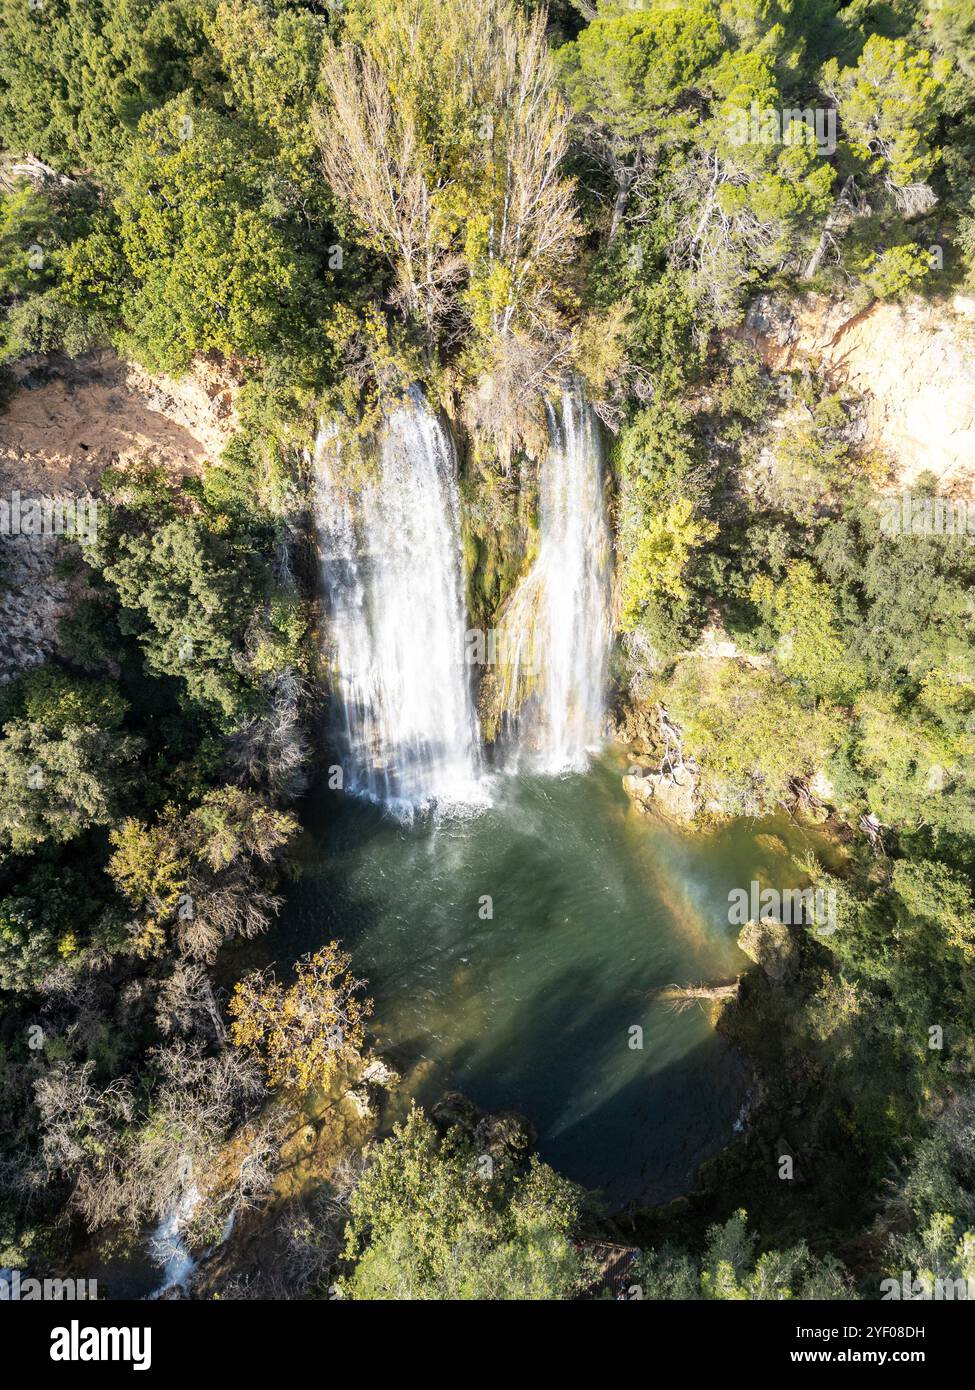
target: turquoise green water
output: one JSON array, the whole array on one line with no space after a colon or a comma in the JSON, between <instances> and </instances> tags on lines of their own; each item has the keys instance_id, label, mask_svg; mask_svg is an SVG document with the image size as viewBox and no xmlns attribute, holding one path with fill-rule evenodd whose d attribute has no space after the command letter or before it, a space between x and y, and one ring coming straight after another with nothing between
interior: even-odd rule
<instances>
[{"instance_id":1,"label":"turquoise green water","mask_svg":"<svg viewBox=\"0 0 975 1390\"><path fill-rule=\"evenodd\" d=\"M499 778L490 808L435 825L402 826L368 803L324 792L308 807L304 873L292 889L271 945L282 966L333 936L343 940L375 1001L374 1034L380 1047L394 1049L411 1067L411 1083L422 1102L454 1086L484 1107L520 1109L538 1129L540 1154L567 1175L605 1194L611 1205L667 1199L690 1188L699 1162L731 1139L748 1091L743 1064L713 1031L700 1007L678 1015L654 993L667 985L726 980L748 966L728 922L728 892L752 879L785 887L802 881L783 844L800 850L803 836L791 826L741 823L712 836L684 836L634 813L620 785L620 767L608 755L586 776Z\"/></svg>"}]
</instances>

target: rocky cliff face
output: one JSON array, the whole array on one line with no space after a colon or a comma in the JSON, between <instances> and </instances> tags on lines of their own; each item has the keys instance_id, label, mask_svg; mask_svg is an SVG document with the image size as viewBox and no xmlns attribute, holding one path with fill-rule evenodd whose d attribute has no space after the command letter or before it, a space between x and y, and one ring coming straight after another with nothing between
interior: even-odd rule
<instances>
[{"instance_id":1,"label":"rocky cliff face","mask_svg":"<svg viewBox=\"0 0 975 1390\"><path fill-rule=\"evenodd\" d=\"M85 523L98 520L87 504L97 498L100 477L108 466L122 467L144 459L180 473L197 473L207 459L217 459L233 427L233 384L215 364L201 363L199 369L179 382L156 378L107 352L80 359L24 359L15 369L17 388L0 418L0 683L59 654L58 625L74 604L76 586L59 563L71 549L71 542L46 527L20 525L32 502L56 503L77 517L77 503L83 502Z\"/></svg>"},{"instance_id":2,"label":"rocky cliff face","mask_svg":"<svg viewBox=\"0 0 975 1390\"><path fill-rule=\"evenodd\" d=\"M71 583L57 574L56 563L64 542L45 538L0 537L0 684L34 666L42 664L58 653L58 625L71 609L73 600Z\"/></svg>"},{"instance_id":3,"label":"rocky cliff face","mask_svg":"<svg viewBox=\"0 0 975 1390\"><path fill-rule=\"evenodd\" d=\"M779 372L807 367L822 371L833 389L847 389L864 397L866 444L882 451L893 464L897 490L910 488L922 472L932 471L946 494L975 497L975 300L960 295L936 307L917 299L901 304L878 302L859 312L846 303L811 294L789 303L763 295L752 304L743 333L772 370Z\"/></svg>"}]
</instances>

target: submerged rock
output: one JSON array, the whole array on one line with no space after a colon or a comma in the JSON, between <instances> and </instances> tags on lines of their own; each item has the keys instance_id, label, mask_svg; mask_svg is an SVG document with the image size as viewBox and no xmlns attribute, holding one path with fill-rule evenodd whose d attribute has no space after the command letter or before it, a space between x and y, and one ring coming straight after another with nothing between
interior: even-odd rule
<instances>
[{"instance_id":1,"label":"submerged rock","mask_svg":"<svg viewBox=\"0 0 975 1390\"><path fill-rule=\"evenodd\" d=\"M346 1097L352 1105L357 1115L363 1119L373 1116L374 1112L367 1087L361 1086L350 1089L346 1094Z\"/></svg>"},{"instance_id":2,"label":"submerged rock","mask_svg":"<svg viewBox=\"0 0 975 1390\"><path fill-rule=\"evenodd\" d=\"M766 853L783 858L788 855L788 848L785 841L778 835L767 833L760 833L755 836L755 845Z\"/></svg>"}]
</instances>

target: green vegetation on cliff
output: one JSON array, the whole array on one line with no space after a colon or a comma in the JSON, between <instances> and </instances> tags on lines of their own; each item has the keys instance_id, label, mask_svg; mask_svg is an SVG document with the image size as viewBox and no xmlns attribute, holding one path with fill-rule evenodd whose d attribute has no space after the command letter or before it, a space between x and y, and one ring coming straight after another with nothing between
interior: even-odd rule
<instances>
[{"instance_id":1,"label":"green vegetation on cliff","mask_svg":"<svg viewBox=\"0 0 975 1390\"><path fill-rule=\"evenodd\" d=\"M710 814L754 815L826 801L851 848L842 882L810 867L839 896L836 932L804 940L802 967L787 999L756 980L731 1026L783 1083L766 1098L767 1123L784 1130L796 1104L811 1168L789 1221L770 1178L745 1220L736 1184L754 1179L758 1157L738 1150L709 1177L708 1213L639 1259L648 1297L840 1297L900 1266L969 1279L975 1161L972 1149L975 656L970 537L888 533L877 503L895 465L863 446L863 403L803 370L772 372L742 328L756 294L844 296L854 311L914 294L936 297L975 284L975 33L965 0L714 0L523 4L516 0L43 0L0 0L0 361L108 348L175 377L208 356L234 367L239 433L198 478L114 469L102 482L97 536L70 554L77 601L60 626L58 657L0 686L0 1173L0 1265L34 1255L62 1261L92 1233L127 1240L170 1210L186 1172L230 1161L240 1210L259 1204L247 1174L270 1163L259 1125L269 1089L321 1082L363 1042L356 1013L350 1042L312 1026L290 1067L260 1069L276 1005L299 1008L302 994L246 976L231 1039L212 971L226 943L264 931L280 905L281 870L311 760L306 700L317 679L315 591L300 541L308 507L306 447L320 413L339 412L368 430L380 405L417 380L449 415L461 446L464 543L472 622L496 623L535 553L535 466L547 443L545 396L578 375L611 438L618 583L618 703L665 707ZM376 1148L341 1210L345 1240L301 1290L359 1298L568 1297L592 1285L582 1246L591 1219L576 1189L522 1151L483 1189L470 1171L480 1155L416 1113ZM354 997L344 955L314 981L331 1004ZM736 644L732 657L701 644L706 630Z\"/></svg>"}]
</instances>

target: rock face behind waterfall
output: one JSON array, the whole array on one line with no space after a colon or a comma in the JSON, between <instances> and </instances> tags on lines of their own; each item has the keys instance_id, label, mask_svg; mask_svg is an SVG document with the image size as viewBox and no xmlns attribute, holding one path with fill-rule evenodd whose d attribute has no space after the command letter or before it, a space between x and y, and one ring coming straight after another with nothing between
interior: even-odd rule
<instances>
[{"instance_id":1,"label":"rock face behind waterfall","mask_svg":"<svg viewBox=\"0 0 975 1390\"><path fill-rule=\"evenodd\" d=\"M355 491L343 486L340 452L335 430L323 429L318 442L318 519L335 691L340 714L345 786L398 807L469 801L478 797L479 731L471 697L464 645L465 634L456 463L450 437L414 391L388 416L379 441L376 473Z\"/></svg>"},{"instance_id":2,"label":"rock face behind waterfall","mask_svg":"<svg viewBox=\"0 0 975 1390\"><path fill-rule=\"evenodd\" d=\"M538 558L516 591L502 616L505 660L498 695L501 719L519 754L528 752L545 772L584 767L588 749L602 738L605 715L605 691L611 634L610 603L610 536L606 513L601 445L596 417L577 392L568 391L563 395L560 412L549 406L551 445L540 472L540 528Z\"/></svg>"}]
</instances>

